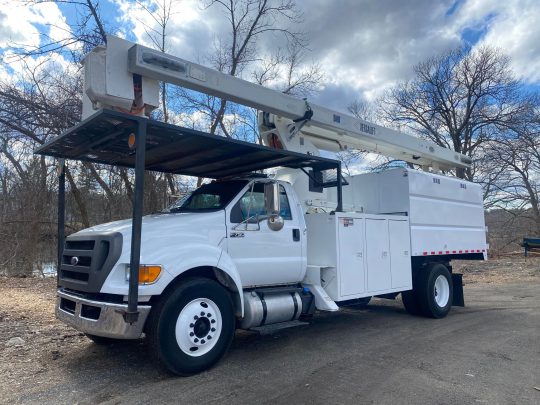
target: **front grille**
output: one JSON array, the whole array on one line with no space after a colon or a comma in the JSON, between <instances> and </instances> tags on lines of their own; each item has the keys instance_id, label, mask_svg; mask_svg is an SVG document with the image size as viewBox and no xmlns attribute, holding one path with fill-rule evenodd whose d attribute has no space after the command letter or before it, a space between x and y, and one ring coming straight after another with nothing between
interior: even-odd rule
<instances>
[{"instance_id":1,"label":"front grille","mask_svg":"<svg viewBox=\"0 0 540 405\"><path fill-rule=\"evenodd\" d=\"M67 255L63 255L63 258L62 263L64 264L71 265L71 261L73 257L77 257L78 263L77 261L77 266L90 267L92 262L92 257L90 256L84 256L80 255L76 256ZM86 254L92 254L92 252L91 251Z\"/></svg>"},{"instance_id":2,"label":"front grille","mask_svg":"<svg viewBox=\"0 0 540 405\"><path fill-rule=\"evenodd\" d=\"M78 234L67 237L64 248L59 274L59 284L64 287L70 288L77 291L92 292L99 292L106 278L119 258L122 247L122 234L115 232L107 232L103 233Z\"/></svg>"},{"instance_id":3,"label":"front grille","mask_svg":"<svg viewBox=\"0 0 540 405\"><path fill-rule=\"evenodd\" d=\"M61 278L63 279L67 279L80 281L87 282L89 278L89 274L88 273L78 272L66 270L61 270Z\"/></svg>"},{"instance_id":4,"label":"front grille","mask_svg":"<svg viewBox=\"0 0 540 405\"><path fill-rule=\"evenodd\" d=\"M78 241L74 240L72 241L68 240L67 242L66 240L66 249L73 250L93 250L95 244L95 240L82 240Z\"/></svg>"}]
</instances>

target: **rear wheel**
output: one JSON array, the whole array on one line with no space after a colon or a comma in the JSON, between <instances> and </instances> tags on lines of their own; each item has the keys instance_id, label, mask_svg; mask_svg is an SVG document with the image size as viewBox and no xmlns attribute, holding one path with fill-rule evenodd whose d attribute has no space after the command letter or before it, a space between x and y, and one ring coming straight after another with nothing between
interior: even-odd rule
<instances>
[{"instance_id":1,"label":"rear wheel","mask_svg":"<svg viewBox=\"0 0 540 405\"><path fill-rule=\"evenodd\" d=\"M420 288L418 292L418 301L424 316L435 318L442 318L446 316L450 310L452 303L452 298L453 292L451 275L447 267L442 264L433 264L428 267L421 278Z\"/></svg>"},{"instance_id":2,"label":"rear wheel","mask_svg":"<svg viewBox=\"0 0 540 405\"><path fill-rule=\"evenodd\" d=\"M411 291L405 291L401 293L402 297L402 301L405 308L408 313L416 316L421 315L422 312L420 307L417 301L415 291L413 290L409 290Z\"/></svg>"},{"instance_id":3,"label":"rear wheel","mask_svg":"<svg viewBox=\"0 0 540 405\"><path fill-rule=\"evenodd\" d=\"M427 265L427 268L420 270L413 279L413 291L402 292L402 299L405 307L408 312L414 315L423 315L427 317L438 318L442 318L446 316L450 310L452 305L453 289L451 273L445 265L437 263Z\"/></svg>"},{"instance_id":4,"label":"rear wheel","mask_svg":"<svg viewBox=\"0 0 540 405\"><path fill-rule=\"evenodd\" d=\"M235 322L233 305L229 293L218 283L209 279L188 279L161 300L153 309L147 329L150 349L157 360L171 372L180 375L190 375L204 370L211 367L225 354L233 339Z\"/></svg>"},{"instance_id":5,"label":"rear wheel","mask_svg":"<svg viewBox=\"0 0 540 405\"><path fill-rule=\"evenodd\" d=\"M366 309L372 297L370 295L369 297L365 297L357 299L357 302L353 305L352 306L357 309Z\"/></svg>"}]
</instances>

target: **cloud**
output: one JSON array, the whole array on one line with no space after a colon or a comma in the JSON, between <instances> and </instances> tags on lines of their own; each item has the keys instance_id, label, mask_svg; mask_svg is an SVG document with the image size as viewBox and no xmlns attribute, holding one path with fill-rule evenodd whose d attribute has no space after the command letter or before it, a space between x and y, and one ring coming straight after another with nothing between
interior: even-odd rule
<instances>
[{"instance_id":1,"label":"cloud","mask_svg":"<svg viewBox=\"0 0 540 405\"><path fill-rule=\"evenodd\" d=\"M358 99L359 97L357 90L350 86L329 82L331 83L324 83L320 91L316 94L314 96L312 101L317 104L346 113L347 111L347 106L354 100Z\"/></svg>"},{"instance_id":2,"label":"cloud","mask_svg":"<svg viewBox=\"0 0 540 405\"><path fill-rule=\"evenodd\" d=\"M358 98L374 99L385 89L400 81L412 78L414 65L432 56L464 44L468 41L476 41L475 46L487 45L499 48L512 59L512 68L519 78L530 83L538 83L540 78L540 6L536 0L518 0L510 2L501 2L497 0L443 1L420 0L401 2L383 0L375 2L367 0L344 0L337 2L329 2L322 0L298 3L304 8L305 24L310 30L308 36L313 59L320 62L325 71L327 80L318 99L326 99L327 104L346 104L351 101L350 94L354 92Z\"/></svg>"},{"instance_id":3,"label":"cloud","mask_svg":"<svg viewBox=\"0 0 540 405\"><path fill-rule=\"evenodd\" d=\"M525 0L509 2L503 2L491 0L484 0L478 2L483 11L480 15L486 16L489 12L493 15L488 24L485 35L481 38L477 45L489 45L499 48L512 59L511 66L518 78L529 83L540 83L540 9L538 1L532 0ZM466 13L470 10L466 5L461 13ZM478 10L473 9L477 14Z\"/></svg>"},{"instance_id":4,"label":"cloud","mask_svg":"<svg viewBox=\"0 0 540 405\"><path fill-rule=\"evenodd\" d=\"M48 40L61 42L70 36L70 28L57 4L50 2L31 4L25 2L5 1L0 1L0 48L16 47L26 49L30 49L38 47L41 43L41 34L47 35Z\"/></svg>"},{"instance_id":5,"label":"cloud","mask_svg":"<svg viewBox=\"0 0 540 405\"><path fill-rule=\"evenodd\" d=\"M204 53L208 52L212 43L218 20L212 13L200 7L200 1L194 0L184 0L182 1L171 2L170 18L166 26L166 52L187 59L194 60ZM122 26L121 33L125 38L150 47L157 48L155 41L161 41L161 31L160 20L164 14L161 1L149 0L143 1L139 4L130 0L113 0L118 7L118 21Z\"/></svg>"},{"instance_id":6,"label":"cloud","mask_svg":"<svg viewBox=\"0 0 540 405\"><path fill-rule=\"evenodd\" d=\"M9 74L5 77L12 80L19 80L29 74L39 75L45 72L49 69L56 69L70 75L75 75L80 68L80 66L72 63L64 58L61 54L57 53L45 54L30 58L21 58L11 50L4 51L4 58L11 62L6 66L2 66L5 72L9 72Z\"/></svg>"},{"instance_id":7,"label":"cloud","mask_svg":"<svg viewBox=\"0 0 540 405\"><path fill-rule=\"evenodd\" d=\"M345 0L338 2L328 2L319 0L312 4L303 3L306 26L310 28L309 37L313 58L322 64L330 85L352 89L360 97L373 98L382 90L399 80L411 77L413 65L437 52L458 46L460 42L459 33L443 30L448 18L446 14L451 5L449 1L435 3L429 0L423 0L400 2L385 0L375 2L366 0Z\"/></svg>"},{"instance_id":8,"label":"cloud","mask_svg":"<svg viewBox=\"0 0 540 405\"><path fill-rule=\"evenodd\" d=\"M336 1L318 0L296 1L304 16L304 23L290 28L299 31L305 31L309 44L305 64L318 63L324 72L319 94L312 97L312 101L343 111L352 100L362 98L373 100L385 89L400 81L412 78L414 65L434 55L472 41L474 46L487 45L498 47L512 58L512 67L520 79L532 84L540 84L540 6L537 0L519 0L504 2L497 0L444 0L436 2L429 0L413 0L397 2L392 0L342 0ZM204 8L199 0L174 1L167 32L167 51L183 58L208 64L208 56L214 53L216 46L229 40L229 23L222 8L215 6ZM58 40L64 38L68 26L60 8L54 3L30 4L0 0L0 48L5 48L14 43L36 46L40 43L40 32ZM150 35L160 27L155 19L160 17L159 5L163 2L155 0L143 0L148 12L132 0L109 0L102 3L102 10L120 29L120 34L127 39L152 46ZM262 36L256 49L264 56L286 46L285 36L276 33ZM249 79L251 69L247 68L243 76Z\"/></svg>"},{"instance_id":9,"label":"cloud","mask_svg":"<svg viewBox=\"0 0 540 405\"><path fill-rule=\"evenodd\" d=\"M33 24L34 17L27 8L14 6L12 7L3 7L7 5L3 3L0 12L0 48L6 48L13 44L25 44L31 47L35 47L39 45L39 31Z\"/></svg>"}]
</instances>

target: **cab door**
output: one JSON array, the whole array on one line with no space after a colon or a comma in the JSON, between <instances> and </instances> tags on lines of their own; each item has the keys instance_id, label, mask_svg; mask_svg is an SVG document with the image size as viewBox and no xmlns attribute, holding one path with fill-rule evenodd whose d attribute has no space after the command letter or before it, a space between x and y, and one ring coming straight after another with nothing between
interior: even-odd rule
<instances>
[{"instance_id":1,"label":"cab door","mask_svg":"<svg viewBox=\"0 0 540 405\"><path fill-rule=\"evenodd\" d=\"M227 238L228 252L237 267L242 283L245 287L277 284L282 284L298 282L303 275L302 261L302 239L306 237L301 230L297 210L291 210L291 204L294 200L289 198L284 187L280 184L280 214L284 220L284 226L280 231L274 231L268 228L264 202L264 181L251 183L246 192L237 200L227 214Z\"/></svg>"}]
</instances>

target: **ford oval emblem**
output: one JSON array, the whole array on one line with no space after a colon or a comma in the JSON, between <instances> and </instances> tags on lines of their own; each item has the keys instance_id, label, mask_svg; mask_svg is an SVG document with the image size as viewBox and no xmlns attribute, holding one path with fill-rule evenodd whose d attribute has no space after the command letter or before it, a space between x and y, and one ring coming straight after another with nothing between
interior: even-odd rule
<instances>
[{"instance_id":1,"label":"ford oval emblem","mask_svg":"<svg viewBox=\"0 0 540 405\"><path fill-rule=\"evenodd\" d=\"M71 258L70 263L70 264L74 266L78 264L79 260L79 258L75 256Z\"/></svg>"}]
</instances>

